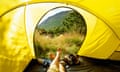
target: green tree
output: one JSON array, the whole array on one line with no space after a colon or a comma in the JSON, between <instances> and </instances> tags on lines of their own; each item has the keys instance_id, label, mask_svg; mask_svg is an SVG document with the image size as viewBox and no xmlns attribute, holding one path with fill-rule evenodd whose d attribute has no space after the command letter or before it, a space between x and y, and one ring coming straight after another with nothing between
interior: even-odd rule
<instances>
[{"instance_id":1,"label":"green tree","mask_svg":"<svg viewBox=\"0 0 120 72\"><path fill-rule=\"evenodd\" d=\"M85 26L85 22L83 18L78 12L74 11L70 11L69 13L63 22L63 26L64 24L63 30L65 30L67 32L76 31L80 33L83 31L81 30L85 30L85 31L82 32L87 32L86 31Z\"/></svg>"}]
</instances>

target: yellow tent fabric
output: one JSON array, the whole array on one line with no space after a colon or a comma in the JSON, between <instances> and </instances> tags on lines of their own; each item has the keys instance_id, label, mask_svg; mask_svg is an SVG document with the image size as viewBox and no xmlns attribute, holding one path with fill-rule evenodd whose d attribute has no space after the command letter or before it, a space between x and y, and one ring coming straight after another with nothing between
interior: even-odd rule
<instances>
[{"instance_id":1,"label":"yellow tent fabric","mask_svg":"<svg viewBox=\"0 0 120 72\"><path fill-rule=\"evenodd\" d=\"M3 17L1 22L0 22L3 26L1 27L4 27L1 32L3 33L3 37L1 39L2 42L0 46L0 72L22 72L23 70L31 59L32 59L33 55L32 56L31 50L28 44L26 33L24 21L24 8L20 8L21 12L16 12L20 10L18 9L16 10L11 13L6 15L7 16ZM14 16L12 15L15 14ZM12 16L14 17L11 17ZM2 32L3 31L5 32Z\"/></svg>"},{"instance_id":2,"label":"yellow tent fabric","mask_svg":"<svg viewBox=\"0 0 120 72\"><path fill-rule=\"evenodd\" d=\"M24 3L24 0L1 0L0 5L0 33L1 31L0 38L0 72L22 72L32 58L34 58L33 49L34 48L30 45L28 44L33 44L31 39L29 42L30 37L31 38L33 37L28 35L33 35L29 33L26 33L28 29L26 29L27 24L26 26L27 20L26 22L27 17L25 17L27 13L26 11L25 13L26 7L23 5L29 4L41 2L55 2L64 3L68 5L72 5L82 9L86 12L89 12L87 13L83 13L87 26L87 34L84 42L82 46L78 52L79 55L84 56L102 59L107 59L111 56L113 52L118 51L120 51L120 9L119 4L120 6L120 0L33 0L32 2L32 0L27 3ZM12 11L8 13L7 12L14 7L20 7L18 6L23 6L19 8ZM20 12L17 11L21 10L20 11ZM34 24L33 28L35 26Z\"/></svg>"}]
</instances>

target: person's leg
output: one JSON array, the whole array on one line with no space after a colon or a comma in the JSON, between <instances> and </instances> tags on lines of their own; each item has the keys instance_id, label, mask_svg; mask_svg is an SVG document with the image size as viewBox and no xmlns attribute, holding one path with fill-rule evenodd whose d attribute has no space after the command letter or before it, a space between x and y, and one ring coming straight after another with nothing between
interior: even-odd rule
<instances>
[{"instance_id":1,"label":"person's leg","mask_svg":"<svg viewBox=\"0 0 120 72\"><path fill-rule=\"evenodd\" d=\"M49 67L47 72L59 72L59 63L60 59L61 49L58 49L56 55L56 56L50 65L50 67Z\"/></svg>"},{"instance_id":2,"label":"person's leg","mask_svg":"<svg viewBox=\"0 0 120 72\"><path fill-rule=\"evenodd\" d=\"M56 56L52 62L51 65L53 65L53 64L57 66L59 69L59 63L61 51L59 50L57 50Z\"/></svg>"},{"instance_id":3,"label":"person's leg","mask_svg":"<svg viewBox=\"0 0 120 72\"><path fill-rule=\"evenodd\" d=\"M65 72L65 69L63 65L61 64L59 64L59 71L61 72Z\"/></svg>"}]
</instances>

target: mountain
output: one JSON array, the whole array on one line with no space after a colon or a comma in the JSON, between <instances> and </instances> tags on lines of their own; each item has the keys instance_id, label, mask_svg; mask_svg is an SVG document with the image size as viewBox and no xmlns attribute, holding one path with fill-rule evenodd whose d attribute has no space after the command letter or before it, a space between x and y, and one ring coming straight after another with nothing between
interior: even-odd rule
<instances>
[{"instance_id":1,"label":"mountain","mask_svg":"<svg viewBox=\"0 0 120 72\"><path fill-rule=\"evenodd\" d=\"M60 26L62 26L63 23L62 23L65 18L69 13L71 11L65 11L61 12L49 17L40 24L38 24L38 29L43 29L48 30L55 27Z\"/></svg>"}]
</instances>

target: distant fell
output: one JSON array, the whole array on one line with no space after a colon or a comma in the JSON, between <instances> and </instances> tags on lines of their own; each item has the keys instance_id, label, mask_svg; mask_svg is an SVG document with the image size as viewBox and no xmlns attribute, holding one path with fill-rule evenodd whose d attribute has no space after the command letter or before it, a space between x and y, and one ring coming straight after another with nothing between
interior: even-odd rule
<instances>
[{"instance_id":1,"label":"distant fell","mask_svg":"<svg viewBox=\"0 0 120 72\"><path fill-rule=\"evenodd\" d=\"M40 24L38 25L38 29L43 29L48 30L55 27L62 26L63 22L65 18L71 11L63 11L61 12L49 17Z\"/></svg>"}]
</instances>

